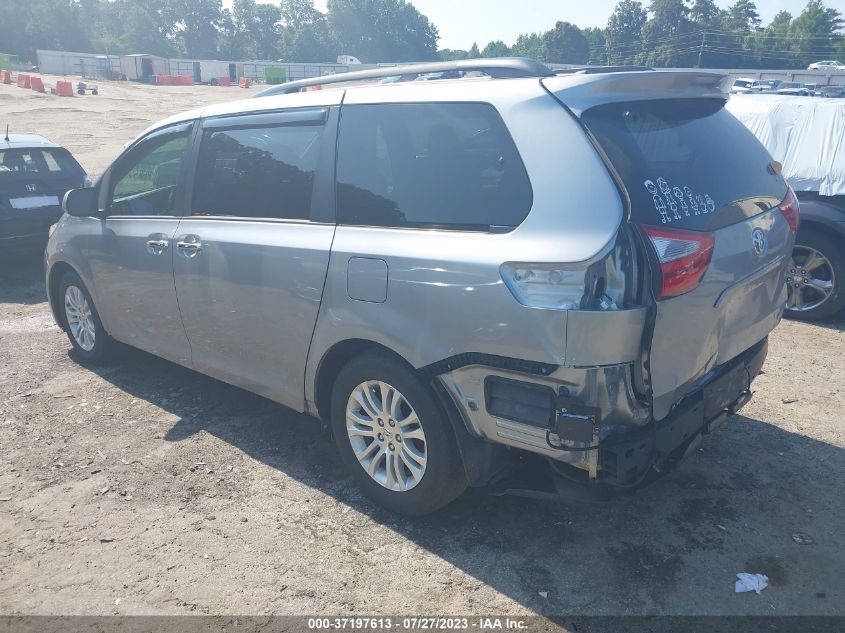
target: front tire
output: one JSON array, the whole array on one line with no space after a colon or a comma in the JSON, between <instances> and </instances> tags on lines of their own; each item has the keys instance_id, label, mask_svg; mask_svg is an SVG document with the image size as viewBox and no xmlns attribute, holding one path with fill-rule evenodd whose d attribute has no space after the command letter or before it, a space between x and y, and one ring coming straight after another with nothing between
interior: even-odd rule
<instances>
[{"instance_id":1,"label":"front tire","mask_svg":"<svg viewBox=\"0 0 845 633\"><path fill-rule=\"evenodd\" d=\"M331 410L331 421L336 442L342 458L367 496L379 504L397 513L415 516L429 514L449 503L464 491L467 484L454 434L446 415L431 389L413 370L399 360L383 353L367 353L350 361L340 372L333 387Z\"/></svg>"},{"instance_id":2,"label":"front tire","mask_svg":"<svg viewBox=\"0 0 845 633\"><path fill-rule=\"evenodd\" d=\"M57 296L66 332L79 359L85 363L96 364L107 360L114 351L115 342L105 331L90 294L79 276L74 272L66 272L61 279Z\"/></svg>"},{"instance_id":3,"label":"front tire","mask_svg":"<svg viewBox=\"0 0 845 633\"><path fill-rule=\"evenodd\" d=\"M788 298L785 315L790 318L809 321L829 319L845 310L845 246L842 239L837 239L811 227L799 232L787 273Z\"/></svg>"}]
</instances>

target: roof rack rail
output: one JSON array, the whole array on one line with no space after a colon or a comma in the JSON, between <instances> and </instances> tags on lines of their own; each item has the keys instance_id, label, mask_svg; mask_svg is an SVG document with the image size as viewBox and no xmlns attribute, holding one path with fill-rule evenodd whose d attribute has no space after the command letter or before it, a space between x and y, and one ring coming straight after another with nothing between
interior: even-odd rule
<instances>
[{"instance_id":1,"label":"roof rack rail","mask_svg":"<svg viewBox=\"0 0 845 633\"><path fill-rule=\"evenodd\" d=\"M631 72L652 71L653 69L647 66L629 65L620 65L616 66L590 66L561 69L556 69L555 75L576 74L600 74L620 72Z\"/></svg>"},{"instance_id":2,"label":"roof rack rail","mask_svg":"<svg viewBox=\"0 0 845 633\"><path fill-rule=\"evenodd\" d=\"M488 58L480 59L410 64L334 74L289 82L267 88L254 96L254 98L299 92L309 87L398 76L414 76L451 71L483 73L494 78L552 77L556 74L540 61L527 58Z\"/></svg>"}]
</instances>

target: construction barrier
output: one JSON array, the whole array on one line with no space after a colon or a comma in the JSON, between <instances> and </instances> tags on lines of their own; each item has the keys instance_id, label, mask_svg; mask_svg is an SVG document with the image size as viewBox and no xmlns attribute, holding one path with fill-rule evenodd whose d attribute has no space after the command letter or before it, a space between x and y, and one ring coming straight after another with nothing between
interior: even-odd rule
<instances>
[{"instance_id":1,"label":"construction barrier","mask_svg":"<svg viewBox=\"0 0 845 633\"><path fill-rule=\"evenodd\" d=\"M239 81L239 86L242 88L250 88L251 86L251 81L250 79L245 77L241 77Z\"/></svg>"},{"instance_id":2,"label":"construction barrier","mask_svg":"<svg viewBox=\"0 0 845 633\"><path fill-rule=\"evenodd\" d=\"M59 80L61 81L57 81L56 88L56 93L58 96L69 97L74 97L74 90L73 85L71 81L63 81Z\"/></svg>"},{"instance_id":3,"label":"construction barrier","mask_svg":"<svg viewBox=\"0 0 845 633\"><path fill-rule=\"evenodd\" d=\"M229 77L219 77L218 80L218 85L221 86L228 87L232 84Z\"/></svg>"},{"instance_id":4,"label":"construction barrier","mask_svg":"<svg viewBox=\"0 0 845 633\"><path fill-rule=\"evenodd\" d=\"M26 74L19 73L17 77L17 87L22 88L30 89L30 76Z\"/></svg>"},{"instance_id":5,"label":"construction barrier","mask_svg":"<svg viewBox=\"0 0 845 633\"><path fill-rule=\"evenodd\" d=\"M189 86L194 84L193 78L191 76L173 75L153 75L153 84L161 86L164 85L170 86L185 85Z\"/></svg>"},{"instance_id":6,"label":"construction barrier","mask_svg":"<svg viewBox=\"0 0 845 633\"><path fill-rule=\"evenodd\" d=\"M11 84L11 75L10 71L6 70L0 70L0 83L5 84Z\"/></svg>"},{"instance_id":7,"label":"construction barrier","mask_svg":"<svg viewBox=\"0 0 845 633\"><path fill-rule=\"evenodd\" d=\"M30 77L30 86L31 90L41 93L45 93L45 88L41 77Z\"/></svg>"}]
</instances>

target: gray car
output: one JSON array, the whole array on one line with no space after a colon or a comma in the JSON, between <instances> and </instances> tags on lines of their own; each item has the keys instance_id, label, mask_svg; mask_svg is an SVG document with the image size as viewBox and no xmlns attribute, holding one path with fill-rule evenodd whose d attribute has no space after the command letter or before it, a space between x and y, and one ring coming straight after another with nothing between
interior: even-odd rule
<instances>
[{"instance_id":1,"label":"gray car","mask_svg":"<svg viewBox=\"0 0 845 633\"><path fill-rule=\"evenodd\" d=\"M51 307L82 362L101 361L119 340L330 422L341 456L369 496L396 512L429 513L457 497L468 486L520 487L512 481L527 468L566 486L599 493L636 488L670 469L750 399L750 385L765 360L767 336L782 318L785 268L799 223L797 202L759 141L724 108L731 79L702 72L588 71L559 74L526 59L427 64L418 72L484 72L486 77L373 85L396 67L276 86L264 97L190 111L157 124L134 141L91 189L71 191L45 254Z\"/></svg>"}]
</instances>

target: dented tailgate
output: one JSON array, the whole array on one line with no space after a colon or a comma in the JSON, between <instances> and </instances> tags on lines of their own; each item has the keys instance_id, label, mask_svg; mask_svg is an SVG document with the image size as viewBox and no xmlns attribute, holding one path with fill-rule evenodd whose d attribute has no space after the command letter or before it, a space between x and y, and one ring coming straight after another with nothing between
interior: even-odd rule
<instances>
[{"instance_id":1,"label":"dented tailgate","mask_svg":"<svg viewBox=\"0 0 845 633\"><path fill-rule=\"evenodd\" d=\"M643 235L643 248L651 265L652 329L646 364L652 394L654 418L663 419L682 398L708 380L711 371L760 342L778 324L785 301L784 273L794 236L779 206L789 190L761 144L725 109L723 99L709 98L660 99L600 105L583 112L582 118L620 178L630 200L629 219ZM667 275L662 247L684 249L698 241L704 244L695 283L666 295Z\"/></svg>"}]
</instances>

